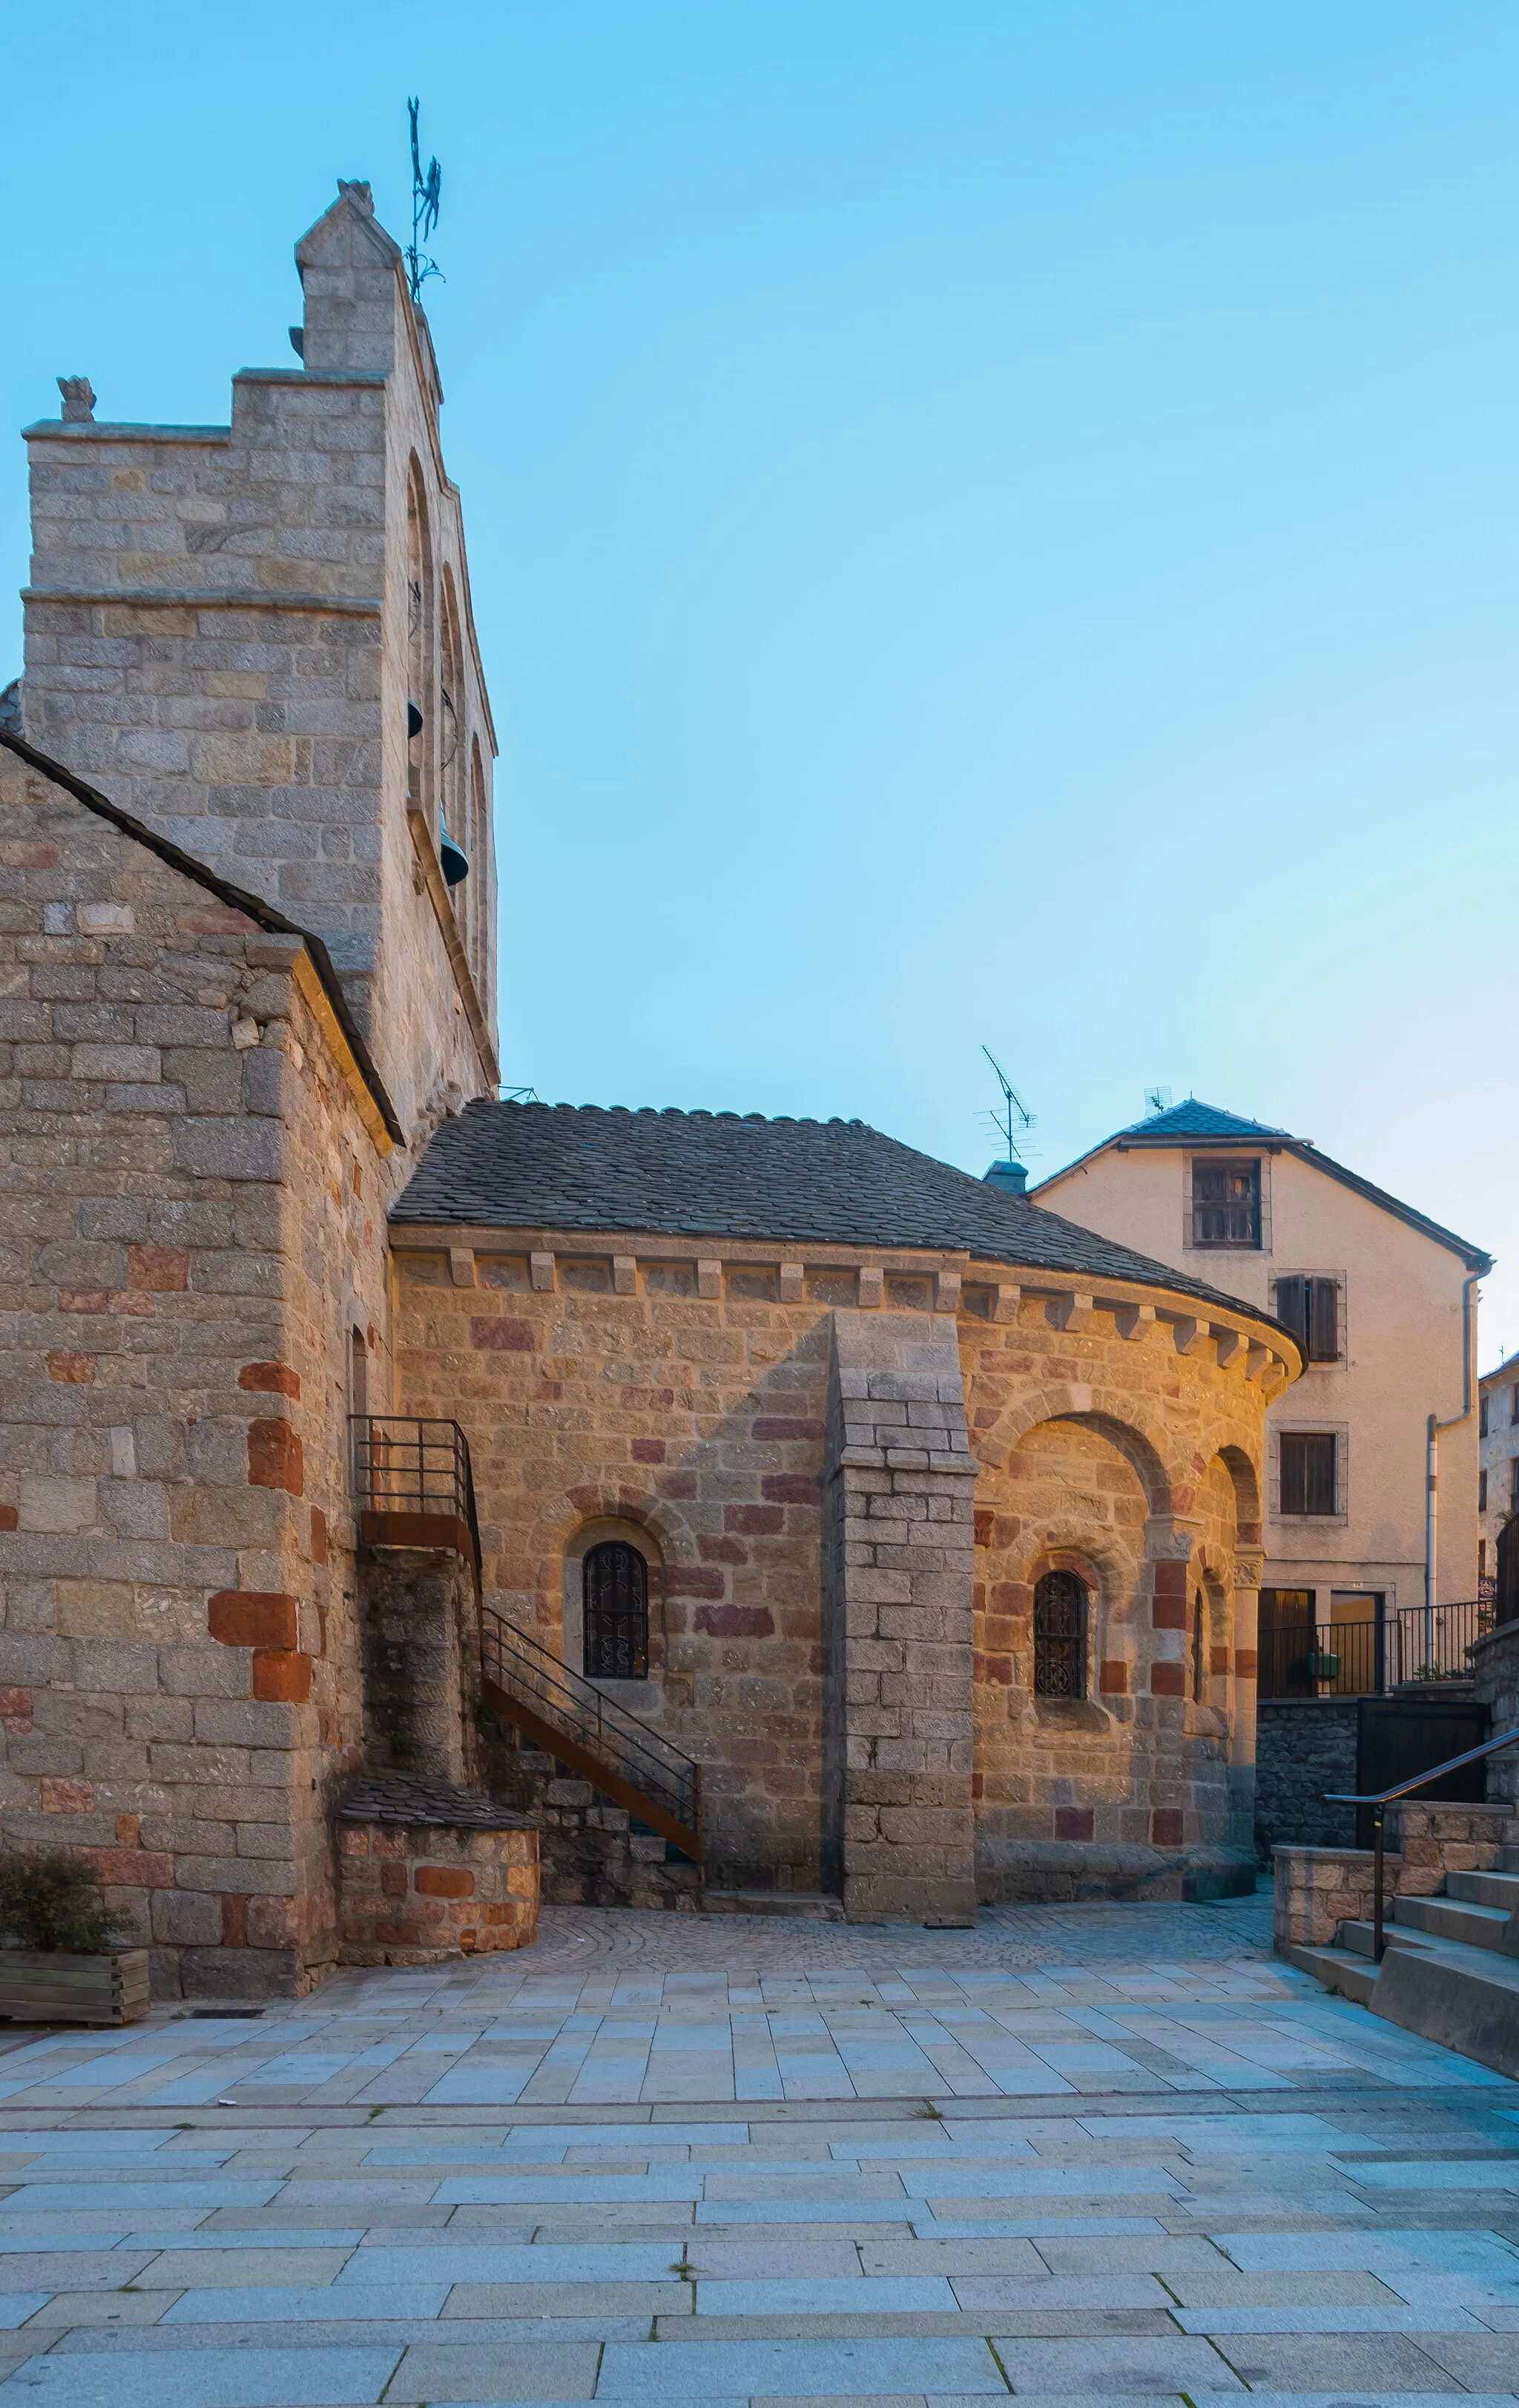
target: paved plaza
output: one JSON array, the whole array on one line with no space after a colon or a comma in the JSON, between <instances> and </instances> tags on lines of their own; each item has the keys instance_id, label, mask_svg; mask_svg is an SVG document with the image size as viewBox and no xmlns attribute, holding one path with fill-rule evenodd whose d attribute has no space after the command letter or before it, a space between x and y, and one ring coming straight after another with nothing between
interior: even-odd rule
<instances>
[{"instance_id":1,"label":"paved plaza","mask_svg":"<svg viewBox=\"0 0 1519 2408\"><path fill-rule=\"evenodd\" d=\"M1188 2401L1241 2389L1304 2407L1464 2395L1512 2405L1519 2389L1519 2086L1395 2029L1271 1959L1267 1900L1241 1905L998 1909L967 1933L550 1909L539 1945L521 1955L421 1972L345 1972L310 2000L238 2017L173 2007L123 2032L10 2031L0 2075L0 2408L348 2408L503 2402L922 2402Z\"/></svg>"}]
</instances>

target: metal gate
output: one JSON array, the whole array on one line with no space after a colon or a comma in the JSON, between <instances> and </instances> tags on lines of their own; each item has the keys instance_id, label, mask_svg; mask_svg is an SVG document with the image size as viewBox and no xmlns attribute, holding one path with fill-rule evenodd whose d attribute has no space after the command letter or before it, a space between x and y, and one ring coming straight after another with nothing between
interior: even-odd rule
<instances>
[{"instance_id":1,"label":"metal gate","mask_svg":"<svg viewBox=\"0 0 1519 2408\"><path fill-rule=\"evenodd\" d=\"M1364 1698L1357 1707L1356 1791L1363 1796L1384 1791L1414 1777L1420 1771L1484 1743L1490 1733L1490 1714L1487 1706L1471 1700L1435 1700ZM1449 1774L1427 1789L1418 1791L1410 1803L1444 1802L1482 1803L1485 1797L1485 1765L1479 1763ZM1357 1808L1356 1845L1362 1849L1372 1846L1371 1809Z\"/></svg>"}]
</instances>

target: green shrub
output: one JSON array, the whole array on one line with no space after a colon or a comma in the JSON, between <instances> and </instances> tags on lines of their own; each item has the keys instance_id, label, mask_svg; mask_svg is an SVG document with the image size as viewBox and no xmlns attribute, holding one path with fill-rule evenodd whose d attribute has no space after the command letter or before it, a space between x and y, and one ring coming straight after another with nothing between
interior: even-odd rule
<instances>
[{"instance_id":1,"label":"green shrub","mask_svg":"<svg viewBox=\"0 0 1519 2408\"><path fill-rule=\"evenodd\" d=\"M69 1855L44 1851L17 1851L0 1855L0 1933L30 1950L92 1954L107 1951L115 1938L131 1928L131 1917L105 1904L90 1870Z\"/></svg>"}]
</instances>

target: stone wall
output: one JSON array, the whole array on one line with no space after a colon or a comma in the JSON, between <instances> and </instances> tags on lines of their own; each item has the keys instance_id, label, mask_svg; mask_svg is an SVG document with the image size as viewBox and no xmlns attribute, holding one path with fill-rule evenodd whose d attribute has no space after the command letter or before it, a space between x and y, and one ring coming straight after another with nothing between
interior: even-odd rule
<instances>
[{"instance_id":1,"label":"stone wall","mask_svg":"<svg viewBox=\"0 0 1519 2408\"><path fill-rule=\"evenodd\" d=\"M459 1417L470 1440L481 1517L486 1602L557 1653L579 1628L574 1583L588 1537L615 1530L642 1543L652 1578L650 1680L616 1687L623 1703L702 1762L708 1880L717 1886L815 1888L842 1875L822 1848L846 1739L824 1720L824 1561L838 1562L848 1515L821 1514L832 1316L907 1314L928 1334L955 1332L976 1469L973 1574L977 1875L982 1898L1167 1887L1250 1862L1260 1426L1275 1371L1268 1343L1149 1291L1092 1298L959 1257L712 1243L709 1255L682 1240L394 1225L397 1409ZM1032 1584L1048 1562L1081 1564L1097 1597L1088 1716L1058 1726L1032 1693ZM1201 1699L1191 1697L1193 1598L1205 1598Z\"/></svg>"},{"instance_id":2,"label":"stone wall","mask_svg":"<svg viewBox=\"0 0 1519 2408\"><path fill-rule=\"evenodd\" d=\"M1263 1702L1258 1709L1256 1779L1256 1838L1262 1862L1269 1863L1272 1848L1281 1843L1314 1848L1354 1849L1355 1808L1326 1803L1326 1792L1353 1793L1356 1789L1357 1708L1355 1699L1327 1698L1310 1702Z\"/></svg>"},{"instance_id":3,"label":"stone wall","mask_svg":"<svg viewBox=\"0 0 1519 2408\"><path fill-rule=\"evenodd\" d=\"M1499 1626L1472 1648L1473 1695L1491 1711L1490 1733L1495 1738L1519 1728L1519 1622L1512 1621ZM1519 1802L1519 1743L1487 1759L1488 1795L1493 1798Z\"/></svg>"},{"instance_id":4,"label":"stone wall","mask_svg":"<svg viewBox=\"0 0 1519 2408\"><path fill-rule=\"evenodd\" d=\"M71 1845L87 1855L153 1957L160 1995L303 1989L335 1960L337 1939L328 1795L359 1760L362 1727L353 1532L347 1479L347 1339L357 1325L385 1368L384 1210L406 1170L301 940L266 931L0 748L0 1188L4 1192L5 1411L0 1447L3 1733L0 1818L9 1838Z\"/></svg>"},{"instance_id":5,"label":"stone wall","mask_svg":"<svg viewBox=\"0 0 1519 2408\"><path fill-rule=\"evenodd\" d=\"M1519 1823L1508 1806L1417 1806L1407 1804L1388 1809L1383 1858L1384 1912L1390 1921L1390 1901L1397 1895L1432 1896L1441 1892L1448 1871L1494 1870L1504 1849L1519 1842ZM1372 1850L1278 1846L1274 1850L1274 1946L1283 1955L1293 1944L1318 1947L1333 1945L1340 1921L1370 1920L1374 1911L1374 1856Z\"/></svg>"},{"instance_id":6,"label":"stone wall","mask_svg":"<svg viewBox=\"0 0 1519 2408\"><path fill-rule=\"evenodd\" d=\"M339 1955L343 1964L415 1966L528 1946L537 1937L539 1897L538 1837L532 1824L445 1785L379 1779L359 1785L337 1810Z\"/></svg>"}]
</instances>

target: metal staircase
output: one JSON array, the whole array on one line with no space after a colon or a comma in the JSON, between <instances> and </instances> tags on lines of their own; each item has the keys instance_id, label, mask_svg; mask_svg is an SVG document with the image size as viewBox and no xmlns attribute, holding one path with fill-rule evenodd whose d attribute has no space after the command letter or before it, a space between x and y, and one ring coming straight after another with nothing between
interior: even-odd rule
<instances>
[{"instance_id":1,"label":"metal staircase","mask_svg":"<svg viewBox=\"0 0 1519 2408\"><path fill-rule=\"evenodd\" d=\"M480 1610L481 1696L486 1706L514 1726L534 1745L658 1834L696 1865L701 1863L700 1766L488 1606Z\"/></svg>"}]
</instances>

